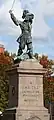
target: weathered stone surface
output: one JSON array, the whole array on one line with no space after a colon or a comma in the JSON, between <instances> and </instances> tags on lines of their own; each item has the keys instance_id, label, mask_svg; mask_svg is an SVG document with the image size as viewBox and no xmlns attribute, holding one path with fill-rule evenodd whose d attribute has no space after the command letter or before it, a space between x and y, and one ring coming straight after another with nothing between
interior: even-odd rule
<instances>
[{"instance_id":1,"label":"weathered stone surface","mask_svg":"<svg viewBox=\"0 0 54 120\"><path fill-rule=\"evenodd\" d=\"M8 71L9 77L9 102L8 109L6 111L9 117L10 114L14 113L13 116L14 116L15 113L15 118L17 120L31 120L29 119L34 120L32 119L37 120L49 120L49 116L48 111L45 107L44 109L43 98L43 75L46 71L38 62L38 61L32 59L32 60L21 61L20 63L12 67L12 69ZM9 120L14 120L12 116L11 117L10 119L6 119ZM12 112L14 111L14 107L16 111L14 112L16 113Z\"/></svg>"},{"instance_id":2,"label":"weathered stone surface","mask_svg":"<svg viewBox=\"0 0 54 120\"><path fill-rule=\"evenodd\" d=\"M42 90L43 86L43 82L42 84L43 76L41 75L31 75L25 74L27 75L23 74L25 75L22 74L20 75L19 76L19 107L21 107L27 109L25 108L30 109L36 109L37 106L43 106L43 88Z\"/></svg>"}]
</instances>

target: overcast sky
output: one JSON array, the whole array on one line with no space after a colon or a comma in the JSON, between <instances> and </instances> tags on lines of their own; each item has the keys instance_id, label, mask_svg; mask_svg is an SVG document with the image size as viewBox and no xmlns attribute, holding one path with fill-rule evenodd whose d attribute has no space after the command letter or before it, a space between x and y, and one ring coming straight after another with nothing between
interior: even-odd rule
<instances>
[{"instance_id":1,"label":"overcast sky","mask_svg":"<svg viewBox=\"0 0 54 120\"><path fill-rule=\"evenodd\" d=\"M54 0L15 0L14 9L13 7L13 12L18 19L22 20L21 18L23 9L27 9L34 14L35 17L34 18L32 32L32 38L33 36L32 42L33 40L33 45L34 53L36 52L41 54L45 54L49 56L49 58L50 58L54 59ZM5 48L10 52L17 52L18 44L16 41L16 40L20 34L20 28L16 26L15 26L11 19L9 13L9 9L10 11L13 1L14 0L0 0L0 43L4 44Z\"/></svg>"}]
</instances>

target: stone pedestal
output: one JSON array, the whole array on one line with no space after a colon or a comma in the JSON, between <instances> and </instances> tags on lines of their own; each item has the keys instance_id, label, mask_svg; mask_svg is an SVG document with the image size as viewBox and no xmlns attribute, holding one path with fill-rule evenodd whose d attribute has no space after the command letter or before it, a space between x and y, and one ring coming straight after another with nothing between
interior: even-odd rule
<instances>
[{"instance_id":1,"label":"stone pedestal","mask_svg":"<svg viewBox=\"0 0 54 120\"><path fill-rule=\"evenodd\" d=\"M3 119L6 120L34 120L32 119L37 120L49 120L49 116L48 111L45 107L44 109L43 100L43 76L46 71L38 62L39 61L33 60L25 60L27 61L22 61L18 64L13 66L12 69L11 68L8 72L9 76L9 102L8 109L5 110L7 111L5 111Z\"/></svg>"}]
</instances>

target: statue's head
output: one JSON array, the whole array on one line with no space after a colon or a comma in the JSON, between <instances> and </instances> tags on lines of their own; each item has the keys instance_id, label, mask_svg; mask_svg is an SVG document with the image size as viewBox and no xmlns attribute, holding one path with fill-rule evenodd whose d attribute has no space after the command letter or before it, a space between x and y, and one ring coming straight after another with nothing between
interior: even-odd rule
<instances>
[{"instance_id":1,"label":"statue's head","mask_svg":"<svg viewBox=\"0 0 54 120\"><path fill-rule=\"evenodd\" d=\"M32 25L32 20L34 19L34 15L27 10L24 10L23 13L22 18L25 19L23 20L27 22L28 20Z\"/></svg>"},{"instance_id":2,"label":"statue's head","mask_svg":"<svg viewBox=\"0 0 54 120\"><path fill-rule=\"evenodd\" d=\"M29 11L28 10L24 10L23 13L22 18L24 19L26 16L27 13L28 15Z\"/></svg>"},{"instance_id":3,"label":"statue's head","mask_svg":"<svg viewBox=\"0 0 54 120\"><path fill-rule=\"evenodd\" d=\"M25 19L26 20L30 22L32 25L33 18L34 20L34 15L31 13L27 13Z\"/></svg>"}]
</instances>

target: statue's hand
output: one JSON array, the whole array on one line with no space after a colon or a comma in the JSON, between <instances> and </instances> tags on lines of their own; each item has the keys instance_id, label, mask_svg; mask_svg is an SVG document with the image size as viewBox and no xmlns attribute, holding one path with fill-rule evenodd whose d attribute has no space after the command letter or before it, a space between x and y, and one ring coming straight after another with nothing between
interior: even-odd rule
<instances>
[{"instance_id":1,"label":"statue's hand","mask_svg":"<svg viewBox=\"0 0 54 120\"><path fill-rule=\"evenodd\" d=\"M9 13L12 14L12 10L9 10Z\"/></svg>"}]
</instances>

